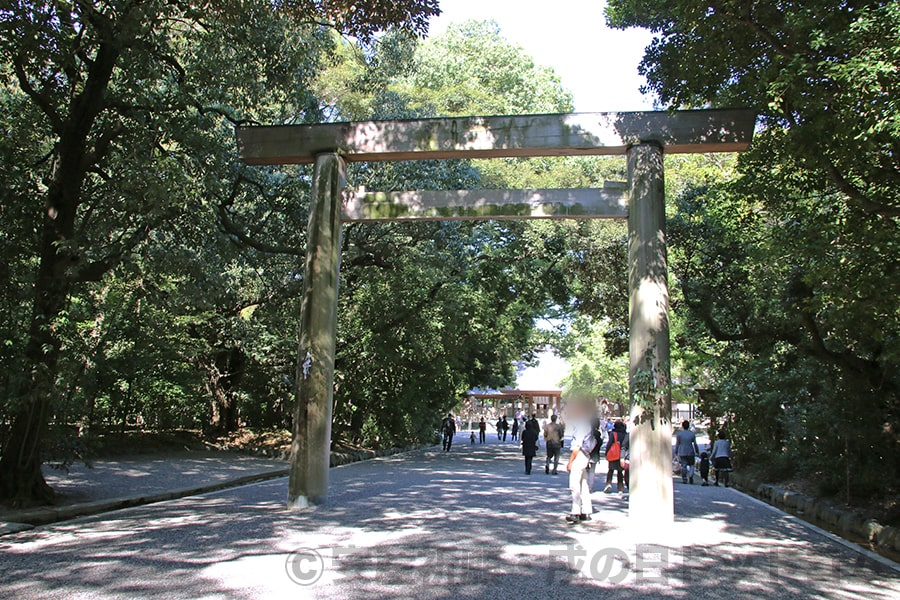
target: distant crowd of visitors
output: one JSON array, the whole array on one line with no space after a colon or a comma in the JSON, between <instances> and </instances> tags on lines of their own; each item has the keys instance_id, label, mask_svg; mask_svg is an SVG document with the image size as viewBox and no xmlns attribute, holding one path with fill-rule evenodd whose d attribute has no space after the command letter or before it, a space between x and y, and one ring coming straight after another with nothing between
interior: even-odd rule
<instances>
[{"instance_id":1,"label":"distant crowd of visitors","mask_svg":"<svg viewBox=\"0 0 900 600\"><path fill-rule=\"evenodd\" d=\"M534 460L540 449L540 439L542 433L546 452L544 474L557 475L562 451L568 439L570 451L566 469L569 476L568 485L572 500L571 510L565 519L571 524L589 521L593 512L591 497L598 465L605 459L607 466L604 493L626 493L629 483L630 438L625 419L599 419L592 401L569 401L566 411L566 423L557 414L553 414L541 424L536 415L528 415L519 411L511 420L505 415L500 417L494 425L498 442L517 441L525 461L525 475L531 475ZM684 421L674 437L673 452L673 472L680 474L683 484L693 484L697 469L703 486L708 486L711 470L715 475L714 486L729 486L729 475L732 471L732 449L724 431L719 431L716 439L706 451L702 451L689 421ZM449 453L460 423L449 413L441 422L442 450ZM487 422L482 417L477 426L479 444L486 444ZM470 444L476 444L476 431L470 431Z\"/></svg>"}]
</instances>

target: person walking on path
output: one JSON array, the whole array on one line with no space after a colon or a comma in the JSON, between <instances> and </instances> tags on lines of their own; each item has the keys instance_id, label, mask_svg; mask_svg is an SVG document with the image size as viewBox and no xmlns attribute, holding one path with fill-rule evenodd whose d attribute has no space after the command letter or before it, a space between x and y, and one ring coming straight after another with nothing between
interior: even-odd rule
<instances>
[{"instance_id":1,"label":"person walking on path","mask_svg":"<svg viewBox=\"0 0 900 600\"><path fill-rule=\"evenodd\" d=\"M709 484L710 460L707 452L701 452L700 457L699 471L702 482L701 486L708 486Z\"/></svg>"},{"instance_id":2,"label":"person walking on path","mask_svg":"<svg viewBox=\"0 0 900 600\"><path fill-rule=\"evenodd\" d=\"M696 460L696 455L699 454L699 449L694 432L690 430L690 423L687 419L682 422L682 429L675 434L676 444L675 450L681 466L681 475L683 483L694 483L694 468Z\"/></svg>"},{"instance_id":3,"label":"person walking on path","mask_svg":"<svg viewBox=\"0 0 900 600\"><path fill-rule=\"evenodd\" d=\"M481 444L485 443L486 439L486 422L482 416L479 423L479 443Z\"/></svg>"},{"instance_id":4,"label":"person walking on path","mask_svg":"<svg viewBox=\"0 0 900 600\"><path fill-rule=\"evenodd\" d=\"M506 416L504 415L500 421L500 425L502 432L502 440L506 442L508 430L510 426Z\"/></svg>"},{"instance_id":5,"label":"person walking on path","mask_svg":"<svg viewBox=\"0 0 900 600\"><path fill-rule=\"evenodd\" d=\"M555 414L551 416L551 421L544 426L543 434L546 446L547 455L545 469L545 475L551 472L550 468L552 463L552 474L556 475L557 473L562 443L563 429L561 425L557 422L558 418Z\"/></svg>"},{"instance_id":6,"label":"person walking on path","mask_svg":"<svg viewBox=\"0 0 900 600\"><path fill-rule=\"evenodd\" d=\"M451 448L454 436L456 432L456 422L452 415L448 413L447 417L442 421L441 430L443 437L443 442L442 447L444 452L449 452Z\"/></svg>"},{"instance_id":7,"label":"person walking on path","mask_svg":"<svg viewBox=\"0 0 900 600\"><path fill-rule=\"evenodd\" d=\"M594 418L591 424L592 430L592 434L596 442L594 448L590 454L590 460L588 470L588 481L589 489L593 490L596 468L600 461L601 457L604 453L603 435L604 427L603 423L600 418Z\"/></svg>"},{"instance_id":8,"label":"person walking on path","mask_svg":"<svg viewBox=\"0 0 900 600\"><path fill-rule=\"evenodd\" d=\"M522 449L522 453L525 458L525 474L531 475L533 460L537 452L539 433L538 429L529 424L523 432L521 437Z\"/></svg>"},{"instance_id":9,"label":"person walking on path","mask_svg":"<svg viewBox=\"0 0 900 600\"><path fill-rule=\"evenodd\" d=\"M733 471L731 460L732 454L730 443L727 439L724 431L719 431L713 446L710 457L715 471L715 480L714 485L718 487L721 476L725 487L729 487L730 472Z\"/></svg>"},{"instance_id":10,"label":"person walking on path","mask_svg":"<svg viewBox=\"0 0 900 600\"><path fill-rule=\"evenodd\" d=\"M514 441L518 440L519 426L519 420L516 418L514 418L511 427L511 440Z\"/></svg>"},{"instance_id":11,"label":"person walking on path","mask_svg":"<svg viewBox=\"0 0 900 600\"><path fill-rule=\"evenodd\" d=\"M566 469L569 474L569 485L572 495L572 512L566 517L566 521L572 524L590 520L593 512L590 496L591 492L589 475L590 455L597 443L592 432L591 424L593 415L592 402L583 401L571 403L572 416L569 420L572 424L572 440L571 453Z\"/></svg>"},{"instance_id":12,"label":"person walking on path","mask_svg":"<svg viewBox=\"0 0 900 600\"><path fill-rule=\"evenodd\" d=\"M624 492L624 468L622 462L624 458L628 453L630 442L624 421L620 419L614 423L613 429L609 433L605 456L608 463L608 468L604 493L612 493L612 480L614 471L617 477L617 490L620 494Z\"/></svg>"}]
</instances>

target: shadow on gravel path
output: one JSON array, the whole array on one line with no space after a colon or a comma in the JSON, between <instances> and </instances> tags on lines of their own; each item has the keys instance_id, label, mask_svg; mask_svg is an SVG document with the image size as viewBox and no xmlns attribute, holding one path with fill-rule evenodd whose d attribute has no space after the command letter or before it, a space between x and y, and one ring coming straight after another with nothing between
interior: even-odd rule
<instances>
[{"instance_id":1,"label":"shadow on gravel path","mask_svg":"<svg viewBox=\"0 0 900 600\"><path fill-rule=\"evenodd\" d=\"M332 469L330 502L311 511L285 511L286 481L281 479L55 525L0 538L0 596L26 600L49 597L134 598L447 598L730 598L858 598L894 600L900 592L898 572L798 525L731 489L676 485L676 523L667 531L651 532L650 539L638 540L627 519L627 497L595 493L595 520L572 527L563 522L569 499L565 475L544 475L542 466L529 477L516 447L508 443L470 446L467 440L448 454L432 448Z\"/></svg>"}]
</instances>

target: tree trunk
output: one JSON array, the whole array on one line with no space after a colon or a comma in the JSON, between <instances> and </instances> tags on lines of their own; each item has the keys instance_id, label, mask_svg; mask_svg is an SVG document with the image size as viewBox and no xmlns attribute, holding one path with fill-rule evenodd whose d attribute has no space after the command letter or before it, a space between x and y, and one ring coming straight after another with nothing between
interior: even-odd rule
<instances>
[{"instance_id":1,"label":"tree trunk","mask_svg":"<svg viewBox=\"0 0 900 600\"><path fill-rule=\"evenodd\" d=\"M83 87L71 100L64 118L59 121L56 159L46 195L39 254L40 263L33 291L33 310L28 332L25 355L30 371L17 391L18 407L12 411L13 422L0 459L0 500L16 506L51 501L55 495L43 478L41 446L57 377L60 343L55 331L55 323L67 305L71 282L69 272L79 259L64 247L72 240L86 172L90 164L89 153L93 152L93 160L100 160L103 153L89 141L91 130L104 106L106 92L121 49L108 41L99 44Z\"/></svg>"},{"instance_id":2,"label":"tree trunk","mask_svg":"<svg viewBox=\"0 0 900 600\"><path fill-rule=\"evenodd\" d=\"M240 348L236 347L219 352L212 364L207 366L207 389L211 397L211 431L218 433L230 433L236 431L239 425L239 414L236 397L236 392L242 378L246 362L246 357Z\"/></svg>"},{"instance_id":3,"label":"tree trunk","mask_svg":"<svg viewBox=\"0 0 900 600\"><path fill-rule=\"evenodd\" d=\"M49 502L54 499L54 493L44 480L41 470L41 440L46 427L51 398L54 393L60 343L54 332L54 322L67 303L69 285L65 272L69 259L58 252L55 243L58 233L51 217L46 217L45 222L39 273L34 290L34 307L25 354L31 371L18 390L19 406L13 413L13 422L0 459L0 500L16 506Z\"/></svg>"}]
</instances>

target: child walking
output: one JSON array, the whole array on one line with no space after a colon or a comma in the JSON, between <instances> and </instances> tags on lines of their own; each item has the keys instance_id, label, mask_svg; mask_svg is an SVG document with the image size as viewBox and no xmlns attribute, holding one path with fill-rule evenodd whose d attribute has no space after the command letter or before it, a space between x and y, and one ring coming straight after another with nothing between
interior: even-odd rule
<instances>
[{"instance_id":1,"label":"child walking","mask_svg":"<svg viewBox=\"0 0 900 600\"><path fill-rule=\"evenodd\" d=\"M700 461L699 470L702 481L702 486L708 486L709 484L710 460L707 452L702 452L700 455Z\"/></svg>"}]
</instances>

